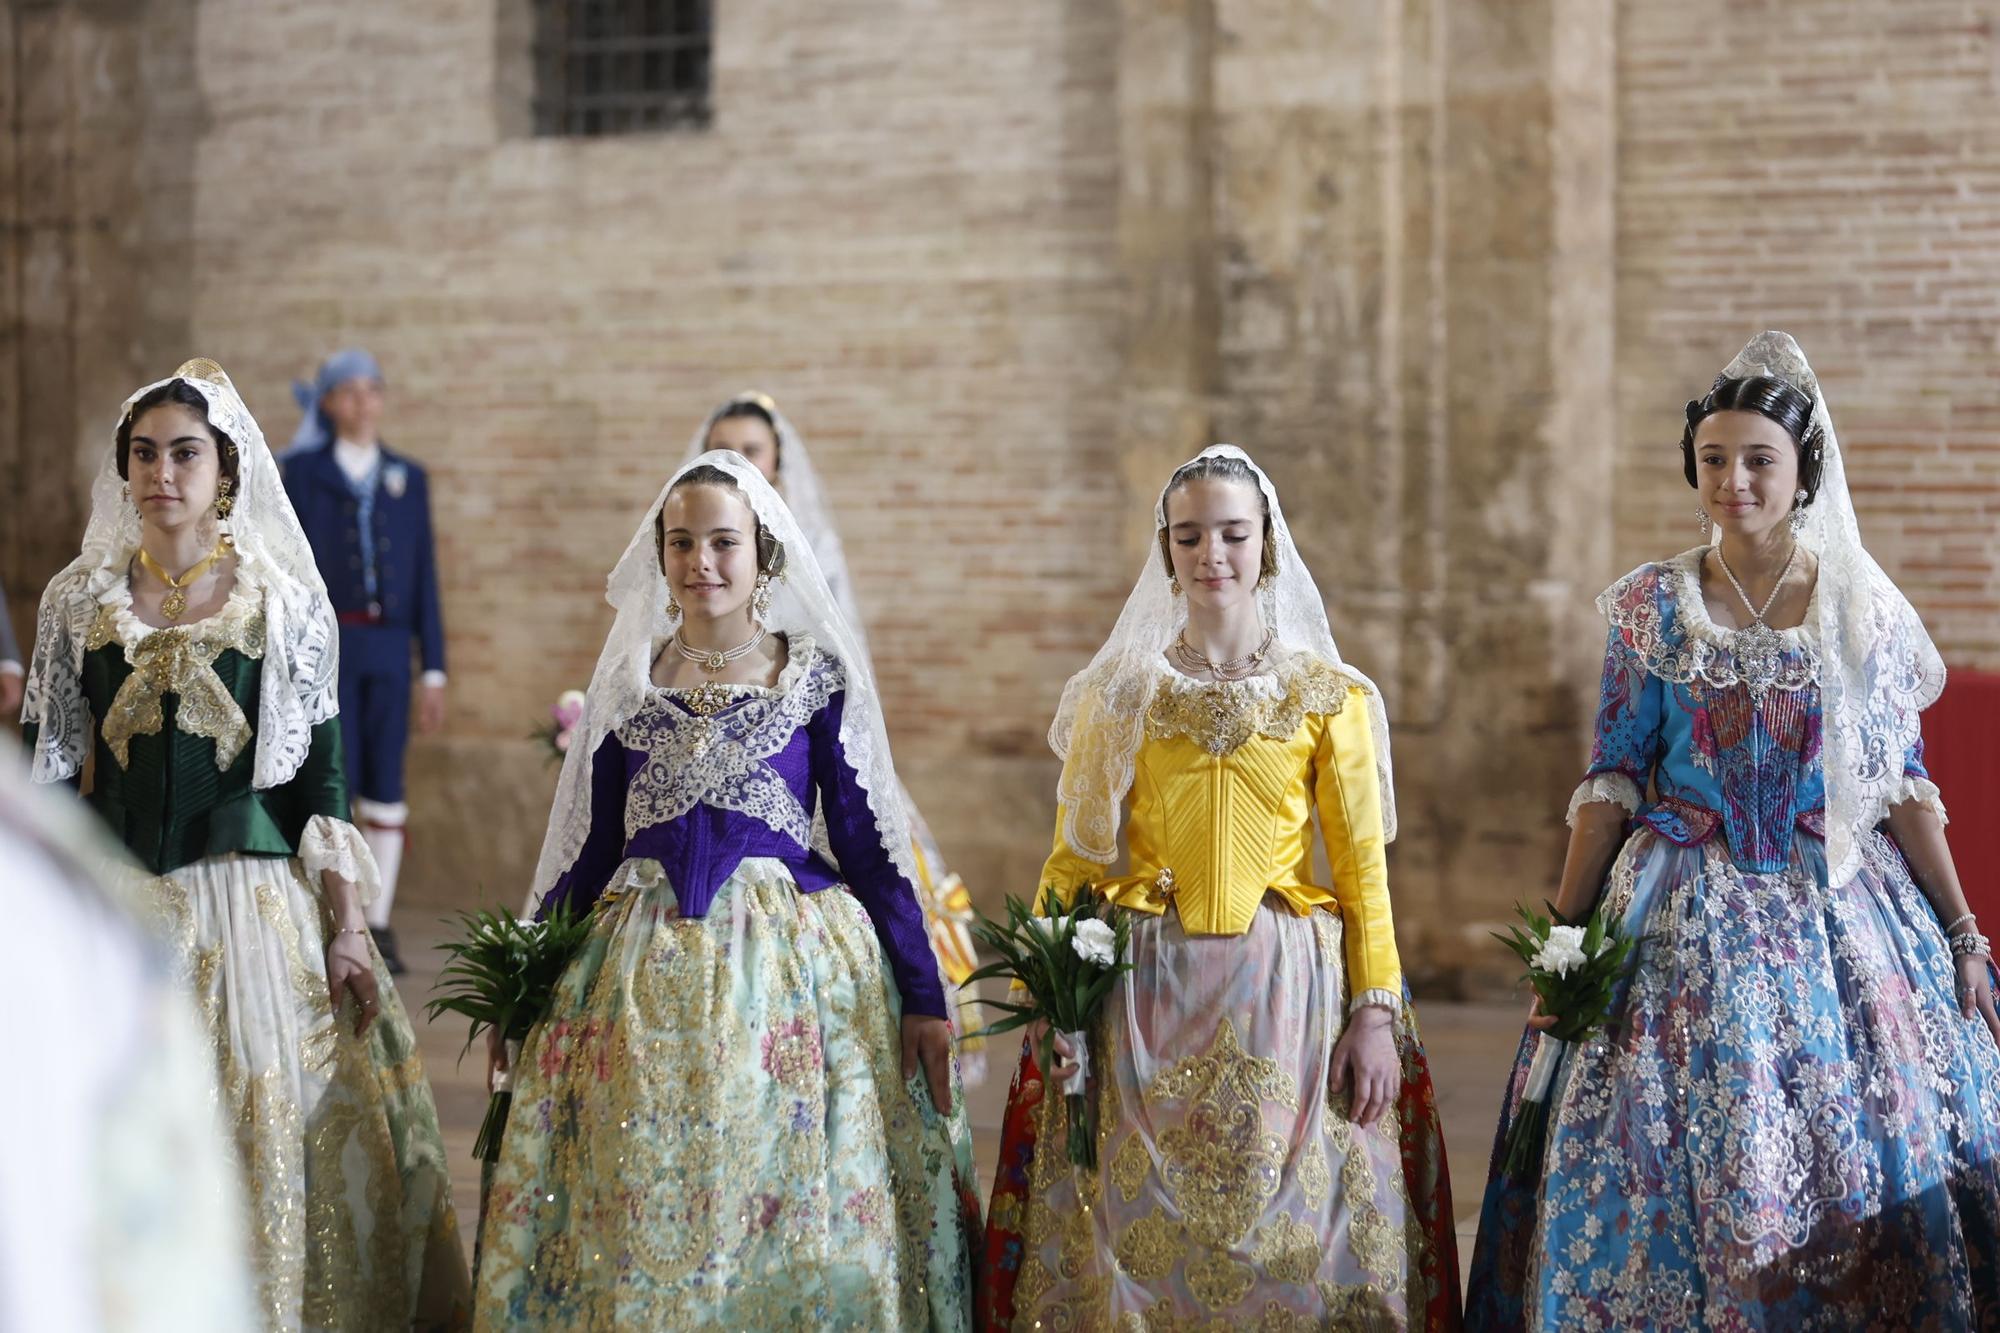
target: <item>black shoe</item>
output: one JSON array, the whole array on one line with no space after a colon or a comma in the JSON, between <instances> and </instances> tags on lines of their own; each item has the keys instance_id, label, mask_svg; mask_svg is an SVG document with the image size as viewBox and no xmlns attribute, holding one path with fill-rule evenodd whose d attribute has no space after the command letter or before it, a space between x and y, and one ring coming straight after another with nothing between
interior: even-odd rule
<instances>
[{"instance_id":1,"label":"black shoe","mask_svg":"<svg viewBox=\"0 0 2000 1333\"><path fill-rule=\"evenodd\" d=\"M403 975L407 970L399 955L393 930L388 927L375 928L371 926L370 933L387 971L393 976Z\"/></svg>"}]
</instances>

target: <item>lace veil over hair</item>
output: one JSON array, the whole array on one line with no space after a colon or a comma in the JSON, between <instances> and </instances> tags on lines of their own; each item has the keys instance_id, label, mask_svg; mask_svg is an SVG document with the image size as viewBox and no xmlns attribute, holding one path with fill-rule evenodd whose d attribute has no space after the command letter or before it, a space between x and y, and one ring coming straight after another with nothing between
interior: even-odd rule
<instances>
[{"instance_id":1,"label":"lace veil over hair","mask_svg":"<svg viewBox=\"0 0 2000 1333\"><path fill-rule=\"evenodd\" d=\"M1783 380L1813 397L1813 418L1824 434L1821 482L1806 512L1799 540L1818 557L1817 630L1822 662L1823 742L1829 882L1842 885L1860 869L1865 835L1887 816L1890 804L1905 797L1904 756L1920 735L1919 714L1942 693L1945 666L1914 608L1863 546L1838 440L1820 384L1798 343L1787 333L1768 330L1753 337L1722 373L1730 379L1763 374Z\"/></svg>"},{"instance_id":2,"label":"lace veil over hair","mask_svg":"<svg viewBox=\"0 0 2000 1333\"><path fill-rule=\"evenodd\" d=\"M185 362L172 377L138 389L122 406L121 426L140 399L176 379L196 389L206 401L208 419L236 448L238 476L233 511L221 526L236 546L238 580L262 589L266 647L262 664L253 785L263 790L285 783L296 773L310 749L312 727L337 714L338 635L335 618L310 547L297 520L262 432L228 377L214 361L200 358ZM124 580L141 540L140 517L118 472L115 439L105 452L92 487L92 507L79 556L52 579L41 603L21 719L40 726L30 772L35 782L68 780L80 771L91 730L80 679L85 640L102 602Z\"/></svg>"},{"instance_id":3,"label":"lace veil over hair","mask_svg":"<svg viewBox=\"0 0 2000 1333\"><path fill-rule=\"evenodd\" d=\"M1115 861L1123 802L1131 786L1148 710L1168 667L1163 655L1187 622L1185 600L1172 594L1156 543L1149 543L1139 575L1109 638L1089 664L1067 682L1048 738L1064 764L1058 795L1063 837L1079 853L1103 864ZM1396 818L1387 716L1375 684L1342 662L1319 591L1293 540L1273 484L1242 449L1218 443L1193 459L1233 458L1248 466L1264 496L1276 554L1276 573L1258 593L1264 623L1275 633L1275 644L1287 652L1317 655L1367 691L1377 761L1386 838L1396 837ZM1156 533L1166 529L1166 488L1155 505Z\"/></svg>"}]
</instances>

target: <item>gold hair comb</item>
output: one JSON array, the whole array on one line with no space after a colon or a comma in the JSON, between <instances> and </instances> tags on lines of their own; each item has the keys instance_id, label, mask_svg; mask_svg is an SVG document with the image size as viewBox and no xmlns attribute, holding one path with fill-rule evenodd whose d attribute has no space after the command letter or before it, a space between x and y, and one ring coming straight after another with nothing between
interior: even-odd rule
<instances>
[{"instance_id":1,"label":"gold hair comb","mask_svg":"<svg viewBox=\"0 0 2000 1333\"><path fill-rule=\"evenodd\" d=\"M185 361L176 371L174 378L204 380L232 390L233 385L223 368L214 360L202 356Z\"/></svg>"}]
</instances>

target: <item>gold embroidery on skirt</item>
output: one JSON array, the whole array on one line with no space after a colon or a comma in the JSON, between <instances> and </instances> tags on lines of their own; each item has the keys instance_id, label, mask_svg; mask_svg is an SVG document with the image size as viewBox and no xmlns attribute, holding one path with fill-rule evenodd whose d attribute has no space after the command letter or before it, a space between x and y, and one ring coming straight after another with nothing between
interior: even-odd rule
<instances>
[{"instance_id":1,"label":"gold embroidery on skirt","mask_svg":"<svg viewBox=\"0 0 2000 1333\"><path fill-rule=\"evenodd\" d=\"M1317 1284L1325 1304L1328 1318L1326 1327L1341 1330L1345 1333L1401 1333L1405 1326L1383 1295L1373 1287L1359 1286L1342 1286L1323 1280Z\"/></svg>"},{"instance_id":2,"label":"gold embroidery on skirt","mask_svg":"<svg viewBox=\"0 0 2000 1333\"><path fill-rule=\"evenodd\" d=\"M1267 1222L1261 1230L1253 1257L1254 1262L1279 1281L1310 1286L1318 1269L1321 1253L1317 1235L1313 1228L1287 1214L1281 1213Z\"/></svg>"},{"instance_id":3,"label":"gold embroidery on skirt","mask_svg":"<svg viewBox=\"0 0 2000 1333\"><path fill-rule=\"evenodd\" d=\"M1300 1155L1298 1168L1300 1185L1306 1200L1317 1208L1327 1203L1331 1186L1331 1175L1326 1153L1322 1145L1315 1141L1309 1143Z\"/></svg>"},{"instance_id":4,"label":"gold embroidery on skirt","mask_svg":"<svg viewBox=\"0 0 2000 1333\"><path fill-rule=\"evenodd\" d=\"M1120 1268L1128 1275L1144 1281L1165 1277L1188 1250L1183 1228L1168 1218L1157 1203L1148 1215L1137 1220L1125 1229L1114 1250Z\"/></svg>"},{"instance_id":5,"label":"gold embroidery on skirt","mask_svg":"<svg viewBox=\"0 0 2000 1333\"><path fill-rule=\"evenodd\" d=\"M572 969L581 993L559 994L554 1015L531 1034L521 1056L536 1092L515 1096L547 1096L567 1123L561 1133L508 1135L509 1155L540 1139L549 1154L526 1173L524 1192L546 1221L501 1225L489 1216L480 1290L480 1324L509 1321L501 1292L511 1289L527 1324L622 1328L636 1307L663 1326L777 1327L797 1321L798 1292L832 1285L809 1255L829 1219L802 1213L782 1233L727 1194L726 1182L772 1176L826 1182L828 1202L861 1248L896 1253L896 1271L921 1279L930 1230L921 1113L901 1089L899 1025L881 998L879 954L865 917L844 893L805 896L788 882L747 876L735 881L741 913L765 938L752 950L758 971L739 974L729 934L711 918L684 918L649 885L600 908L591 939ZM878 1093L847 1110L849 1128L863 1141L882 1141L890 1189L855 1187L822 1131L781 1136L775 1172L753 1131L694 1132L730 1107L733 1094L763 1079L809 1108L829 1107L826 1037L838 1036L844 1068L867 1077ZM881 1306L845 1313L864 1325L914 1328L927 1320L928 1295L919 1279L880 1285ZM709 1263L743 1262L741 1289L722 1293L686 1281ZM853 981L833 988L813 973L815 948ZM628 1153L658 1179L629 1180ZM617 1255L577 1243L579 1236L624 1247ZM743 995L771 1019L746 1020ZM640 1212L656 1225L632 1225ZM503 1159L502 1176L520 1168Z\"/></svg>"},{"instance_id":6,"label":"gold embroidery on skirt","mask_svg":"<svg viewBox=\"0 0 2000 1333\"><path fill-rule=\"evenodd\" d=\"M1342 1189L1350 1211L1348 1242L1358 1264L1366 1271L1386 1281L1396 1272L1401 1256L1401 1235L1397 1226L1386 1218L1377 1201L1378 1184L1369 1154L1353 1141L1365 1133L1337 1114L1328 1116L1329 1133L1340 1141Z\"/></svg>"},{"instance_id":7,"label":"gold embroidery on skirt","mask_svg":"<svg viewBox=\"0 0 2000 1333\"><path fill-rule=\"evenodd\" d=\"M1151 1168L1151 1159L1138 1132L1133 1132L1127 1136L1111 1161L1111 1172L1115 1185L1124 1201L1130 1202L1136 1199Z\"/></svg>"},{"instance_id":8,"label":"gold embroidery on skirt","mask_svg":"<svg viewBox=\"0 0 2000 1333\"><path fill-rule=\"evenodd\" d=\"M1255 1282L1255 1274L1251 1267L1231 1258L1222 1249L1204 1249L1200 1257L1187 1263L1185 1269L1189 1291L1208 1309L1220 1311L1241 1301Z\"/></svg>"},{"instance_id":9,"label":"gold embroidery on skirt","mask_svg":"<svg viewBox=\"0 0 2000 1333\"><path fill-rule=\"evenodd\" d=\"M1190 1102L1180 1123L1159 1134L1162 1178L1169 1194L1185 1215L1190 1234L1207 1244L1224 1250L1240 1242L1277 1192L1286 1155L1285 1140L1265 1127L1262 1106L1267 1099L1296 1111L1299 1095L1294 1079L1272 1059L1247 1055L1240 1046L1232 1021L1225 1016L1218 1024L1216 1036L1205 1055L1185 1059L1156 1076L1146 1098L1153 1102L1184 1100Z\"/></svg>"}]
</instances>

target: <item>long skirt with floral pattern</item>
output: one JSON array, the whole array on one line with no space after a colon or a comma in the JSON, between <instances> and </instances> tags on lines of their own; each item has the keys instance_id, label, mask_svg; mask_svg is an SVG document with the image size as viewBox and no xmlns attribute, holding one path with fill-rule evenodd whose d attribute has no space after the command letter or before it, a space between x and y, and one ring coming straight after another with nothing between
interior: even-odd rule
<instances>
[{"instance_id":1,"label":"long skirt with floral pattern","mask_svg":"<svg viewBox=\"0 0 2000 1333\"><path fill-rule=\"evenodd\" d=\"M1301 917L1266 902L1243 937L1187 936L1174 915L1137 921L1129 952L1135 970L1115 984L1090 1043L1098 1128L1097 1172L1072 1167L1064 1149L1068 1115L1064 1097L1047 1095L1028 1043L1010 1095L987 1237L988 1281L981 1312L982 1327L1126 1330L1457 1329L1459 1314L1458 1273L1448 1181L1433 1089L1413 1018L1398 1019L1395 1032L1405 1076L1396 1103L1368 1130L1349 1120L1346 1095L1330 1090L1332 1053L1344 1026L1347 1002L1340 917L1324 911Z\"/></svg>"},{"instance_id":2,"label":"long skirt with floral pattern","mask_svg":"<svg viewBox=\"0 0 2000 1333\"><path fill-rule=\"evenodd\" d=\"M591 936L560 982L551 1012L526 1039L515 1075L513 1104L483 1223L475 1318L478 1329L959 1329L971 1326L978 1202L962 1096L953 1073L954 1112L940 1117L920 1079L901 1076L900 1003L864 908L839 888L801 894L780 861L746 859L700 918L684 918L656 861L628 861L611 883Z\"/></svg>"},{"instance_id":3,"label":"long skirt with floral pattern","mask_svg":"<svg viewBox=\"0 0 2000 1333\"><path fill-rule=\"evenodd\" d=\"M382 1007L364 1037L354 1036L352 1001L331 1007L324 952L330 921L299 859L230 853L199 860L157 878L130 871L132 898L158 915L212 1042L221 1100L244 1175L261 1322L271 1330L339 1330L345 1333L464 1328L469 1321L469 1277L458 1232L440 1126L409 1018L378 956L373 969Z\"/></svg>"},{"instance_id":4,"label":"long skirt with floral pattern","mask_svg":"<svg viewBox=\"0 0 2000 1333\"><path fill-rule=\"evenodd\" d=\"M1496 1161L1484 1203L1468 1301L1468 1326L1484 1330L1953 1330L2000 1330L2000 1051L1980 1018L1963 1018L1953 998L1955 971L1938 921L1890 839L1872 833L1860 873L1830 889L1822 841L1800 832L1784 872L1751 874L1731 864L1721 839L1685 848L1642 828L1629 839L1611 871L1604 907L1638 942L1634 972L1614 996L1609 1034L1569 1050L1557 1080L1540 1180L1509 1180ZM1525 1039L1502 1109L1499 1144L1516 1113L1535 1037Z\"/></svg>"}]
</instances>

